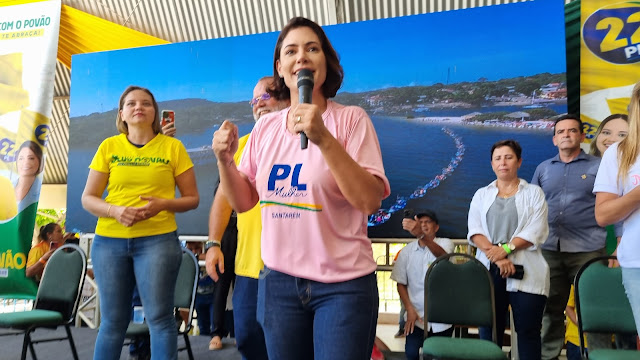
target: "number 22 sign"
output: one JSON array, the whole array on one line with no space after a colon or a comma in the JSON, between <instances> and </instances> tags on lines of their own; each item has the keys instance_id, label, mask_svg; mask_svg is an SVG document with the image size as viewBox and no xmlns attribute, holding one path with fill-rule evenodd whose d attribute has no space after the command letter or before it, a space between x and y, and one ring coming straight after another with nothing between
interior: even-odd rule
<instances>
[{"instance_id":1,"label":"number 22 sign","mask_svg":"<svg viewBox=\"0 0 640 360\"><path fill-rule=\"evenodd\" d=\"M624 2L626 3L611 4L599 9L589 16L584 23L582 30L582 34L583 40L590 51L598 57L608 62L618 64L628 64L635 63L640 61L640 2Z\"/></svg>"}]
</instances>

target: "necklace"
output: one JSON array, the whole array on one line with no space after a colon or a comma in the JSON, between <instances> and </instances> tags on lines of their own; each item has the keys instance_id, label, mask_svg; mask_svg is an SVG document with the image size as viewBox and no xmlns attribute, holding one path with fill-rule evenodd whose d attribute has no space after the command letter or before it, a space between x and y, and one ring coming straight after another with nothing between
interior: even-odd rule
<instances>
[{"instance_id":1,"label":"necklace","mask_svg":"<svg viewBox=\"0 0 640 360\"><path fill-rule=\"evenodd\" d=\"M506 199L513 195L517 190L518 189L518 185L515 185L511 190L507 192L500 190L500 191L504 194L499 196L503 198L504 199Z\"/></svg>"}]
</instances>

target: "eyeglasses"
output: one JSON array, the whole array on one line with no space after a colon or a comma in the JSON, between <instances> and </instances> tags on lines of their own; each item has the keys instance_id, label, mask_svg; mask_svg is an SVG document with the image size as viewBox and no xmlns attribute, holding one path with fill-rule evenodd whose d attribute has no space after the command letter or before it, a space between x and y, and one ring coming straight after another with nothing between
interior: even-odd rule
<instances>
[{"instance_id":1,"label":"eyeglasses","mask_svg":"<svg viewBox=\"0 0 640 360\"><path fill-rule=\"evenodd\" d=\"M268 93L265 93L261 95L260 96L253 99L249 102L251 106L252 107L257 104L260 100L266 101L270 99L271 97L272 96Z\"/></svg>"}]
</instances>

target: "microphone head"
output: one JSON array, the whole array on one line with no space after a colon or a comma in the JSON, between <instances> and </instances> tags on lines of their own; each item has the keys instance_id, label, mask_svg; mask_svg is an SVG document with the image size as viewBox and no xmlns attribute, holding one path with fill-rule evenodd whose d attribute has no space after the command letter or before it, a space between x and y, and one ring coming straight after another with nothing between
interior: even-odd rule
<instances>
[{"instance_id":1,"label":"microphone head","mask_svg":"<svg viewBox=\"0 0 640 360\"><path fill-rule=\"evenodd\" d=\"M301 69L298 73L297 87L299 88L303 86L310 86L312 89L314 85L314 80L312 71L308 69Z\"/></svg>"}]
</instances>

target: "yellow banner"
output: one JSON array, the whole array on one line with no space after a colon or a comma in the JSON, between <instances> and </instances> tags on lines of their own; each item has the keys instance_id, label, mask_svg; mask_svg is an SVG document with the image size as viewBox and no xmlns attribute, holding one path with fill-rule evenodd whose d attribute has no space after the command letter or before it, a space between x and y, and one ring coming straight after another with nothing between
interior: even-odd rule
<instances>
[{"instance_id":1,"label":"yellow banner","mask_svg":"<svg viewBox=\"0 0 640 360\"><path fill-rule=\"evenodd\" d=\"M585 130L588 141L592 139L600 122L609 115L616 113L626 114L632 88L634 84L640 80L640 1L630 1L613 3L609 0L581 0L581 19L582 23L580 97L581 118L585 123Z\"/></svg>"},{"instance_id":2,"label":"yellow banner","mask_svg":"<svg viewBox=\"0 0 640 360\"><path fill-rule=\"evenodd\" d=\"M61 0L56 0L11 6L1 3L0 20L0 232L3 237L0 243L0 297L13 298L31 298L36 294L37 285L33 279L26 276L25 269L32 238L46 155L46 147L49 135L55 72L55 63L60 25Z\"/></svg>"}]
</instances>

